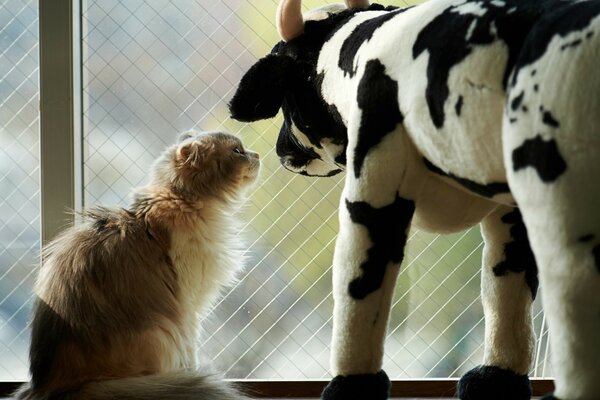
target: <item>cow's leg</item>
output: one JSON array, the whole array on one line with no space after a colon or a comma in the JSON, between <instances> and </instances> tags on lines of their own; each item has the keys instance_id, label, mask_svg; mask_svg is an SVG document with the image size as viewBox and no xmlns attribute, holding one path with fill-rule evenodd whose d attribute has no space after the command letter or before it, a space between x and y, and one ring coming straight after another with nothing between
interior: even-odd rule
<instances>
[{"instance_id":1,"label":"cow's leg","mask_svg":"<svg viewBox=\"0 0 600 400\"><path fill-rule=\"evenodd\" d=\"M505 160L511 190L521 210L538 266L542 301L548 325L555 387L554 397L563 400L588 400L600 398L600 145L600 75L598 71L600 40L600 8L595 2L581 2L565 8L546 23L533 30L523 51L538 55L539 59L523 66L515 77L508 104L513 104L505 121L503 137ZM557 25L566 33L569 23L573 25L570 35L551 35ZM578 12L579 20L570 10Z\"/></svg>"},{"instance_id":2,"label":"cow's leg","mask_svg":"<svg viewBox=\"0 0 600 400\"><path fill-rule=\"evenodd\" d=\"M510 399L515 400L531 398L531 388L527 374L533 360L535 336L533 331L531 309L533 300L537 294L538 282L536 264L528 242L527 232L522 220L519 210L502 206L489 215L482 223L482 232L485 242L481 281L482 285L481 293L485 317L485 347L483 364L464 375L459 383L458 391L460 399L465 400L479 399L498 400Z\"/></svg>"},{"instance_id":3,"label":"cow's leg","mask_svg":"<svg viewBox=\"0 0 600 400\"><path fill-rule=\"evenodd\" d=\"M595 150L580 148L566 157L566 151L561 150L568 169L552 183L543 183L532 169L513 173L510 180L522 211L539 269L542 299L550 334L551 354L556 387L555 396L562 400L597 399L600 394L600 194L600 159L597 152L600 147L600 139L595 142ZM559 150L569 147L565 142L557 141Z\"/></svg>"},{"instance_id":4,"label":"cow's leg","mask_svg":"<svg viewBox=\"0 0 600 400\"><path fill-rule=\"evenodd\" d=\"M391 203L377 207L367 201L347 199L346 191L340 207L340 231L336 244L333 268L334 318L331 361L334 378L322 395L322 399L387 399L390 385L382 366L384 340L392 298L406 239L406 234L414 209L413 201L396 196Z\"/></svg>"},{"instance_id":5,"label":"cow's leg","mask_svg":"<svg viewBox=\"0 0 600 400\"><path fill-rule=\"evenodd\" d=\"M339 209L340 229L336 244L333 267L334 312L331 357L331 367L334 378L324 390L321 399L332 400L365 399L383 400L389 397L390 382L382 368L384 342L391 302L409 227L415 208L414 201L402 196L402 180L405 174L406 150L406 135L400 124L401 117L397 101L396 83L385 74L385 68L378 62L373 61L368 64L358 89L357 106L349 119L346 181Z\"/></svg>"},{"instance_id":6,"label":"cow's leg","mask_svg":"<svg viewBox=\"0 0 600 400\"><path fill-rule=\"evenodd\" d=\"M570 146L564 141L551 139L547 143L556 143L556 153L565 163L566 169L551 182L543 182L532 167L512 173L509 177L513 191L522 211L539 269L542 299L550 334L551 352L556 388L555 396L562 400L597 399L600 392L600 219L599 211L600 199L600 159L598 155L600 140L589 142L590 149L579 147L572 152L566 151ZM518 153L527 143L523 143L513 150Z\"/></svg>"}]
</instances>

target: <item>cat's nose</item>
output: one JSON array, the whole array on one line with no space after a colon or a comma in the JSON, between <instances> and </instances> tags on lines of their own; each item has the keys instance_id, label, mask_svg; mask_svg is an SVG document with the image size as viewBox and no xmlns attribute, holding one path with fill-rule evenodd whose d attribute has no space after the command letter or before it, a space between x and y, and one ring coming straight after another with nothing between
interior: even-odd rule
<instances>
[{"instance_id":1,"label":"cat's nose","mask_svg":"<svg viewBox=\"0 0 600 400\"><path fill-rule=\"evenodd\" d=\"M250 154L252 157L258 159L256 160L260 159L260 157L259 153L255 152L250 152Z\"/></svg>"}]
</instances>

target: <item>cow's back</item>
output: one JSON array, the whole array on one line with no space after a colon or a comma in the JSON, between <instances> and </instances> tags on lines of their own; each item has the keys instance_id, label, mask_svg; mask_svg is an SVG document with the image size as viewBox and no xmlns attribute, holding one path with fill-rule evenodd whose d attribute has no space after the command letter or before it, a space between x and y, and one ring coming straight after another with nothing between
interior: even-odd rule
<instances>
[{"instance_id":1,"label":"cow's back","mask_svg":"<svg viewBox=\"0 0 600 400\"><path fill-rule=\"evenodd\" d=\"M530 31L542 17L563 2L554 1L502 1L472 2L432 0L406 13L406 26L399 30L398 35L414 35L409 51L411 57L402 69L394 71L399 80L401 105L406 109L405 125L415 144L427 160L446 173L483 184L507 182L502 153L502 122L510 76Z\"/></svg>"}]
</instances>

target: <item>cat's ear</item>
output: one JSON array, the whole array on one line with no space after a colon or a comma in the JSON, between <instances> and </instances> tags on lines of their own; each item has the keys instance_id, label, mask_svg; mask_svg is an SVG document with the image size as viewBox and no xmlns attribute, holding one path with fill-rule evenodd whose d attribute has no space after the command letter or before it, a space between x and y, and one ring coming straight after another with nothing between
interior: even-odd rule
<instances>
[{"instance_id":1,"label":"cat's ear","mask_svg":"<svg viewBox=\"0 0 600 400\"><path fill-rule=\"evenodd\" d=\"M213 146L209 136L200 134L196 134L192 136L196 139L182 143L179 147L178 151L180 159L186 162L191 161L193 164L198 165L204 160L205 156L211 153L213 149Z\"/></svg>"},{"instance_id":2,"label":"cat's ear","mask_svg":"<svg viewBox=\"0 0 600 400\"><path fill-rule=\"evenodd\" d=\"M178 143L182 143L184 141L197 135L197 132L193 131L188 131L180 134L179 135L178 139Z\"/></svg>"},{"instance_id":3,"label":"cat's ear","mask_svg":"<svg viewBox=\"0 0 600 400\"><path fill-rule=\"evenodd\" d=\"M291 87L296 76L294 72L296 68L294 60L290 57L278 54L269 54L254 64L246 73L241 80L235 94L229 104L229 108L232 118L245 122L251 122L274 117L277 113L282 104L285 93Z\"/></svg>"},{"instance_id":4,"label":"cat's ear","mask_svg":"<svg viewBox=\"0 0 600 400\"><path fill-rule=\"evenodd\" d=\"M180 159L185 161L191 158L190 157L190 156L194 150L193 145L194 147L194 142L190 142L180 146L178 149Z\"/></svg>"}]
</instances>

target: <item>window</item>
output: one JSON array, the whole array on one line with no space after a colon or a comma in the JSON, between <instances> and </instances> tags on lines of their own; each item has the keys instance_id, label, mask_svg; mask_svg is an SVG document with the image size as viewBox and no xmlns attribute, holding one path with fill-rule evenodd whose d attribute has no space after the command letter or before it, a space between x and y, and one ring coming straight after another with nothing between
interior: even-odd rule
<instances>
[{"instance_id":1,"label":"window","mask_svg":"<svg viewBox=\"0 0 600 400\"><path fill-rule=\"evenodd\" d=\"M242 74L278 40L273 23L276 0L254 2L239 0L155 1L83 0L81 4L81 133L82 161L77 166L83 177L80 190L84 206L127 204L130 189L145 182L147 168L159 152L187 129L223 129L240 133L248 147L260 152L263 163L262 176L245 209L246 226L240 235L248 244L249 265L239 282L223 297L204 324L201 358L236 379L327 379L332 306L330 269L337 226L337 208L343 177L311 179L283 171L273 150L282 117L247 125L229 119L226 104ZM38 95L38 54L37 1L7 0L0 5L0 111L2 115L0 142L0 329L0 381L26 380L28 338L26 324L30 307L31 286L40 246ZM484 320L479 299L479 273L482 245L478 228L463 233L444 236L412 231L397 289L389 328L384 368L392 378L407 379L457 377L481 362ZM536 303L535 324L538 335L538 352L532 376L547 376L547 336L540 307ZM324 2L319 0L305 1L307 10Z\"/></svg>"},{"instance_id":2,"label":"window","mask_svg":"<svg viewBox=\"0 0 600 400\"><path fill-rule=\"evenodd\" d=\"M37 1L7 0L0 5L0 298L0 380L22 380L26 377L27 367L28 332L26 326L29 317L31 304L30 298L41 241L40 218L40 203L39 115L38 108L39 94L38 71L38 16Z\"/></svg>"}]
</instances>

